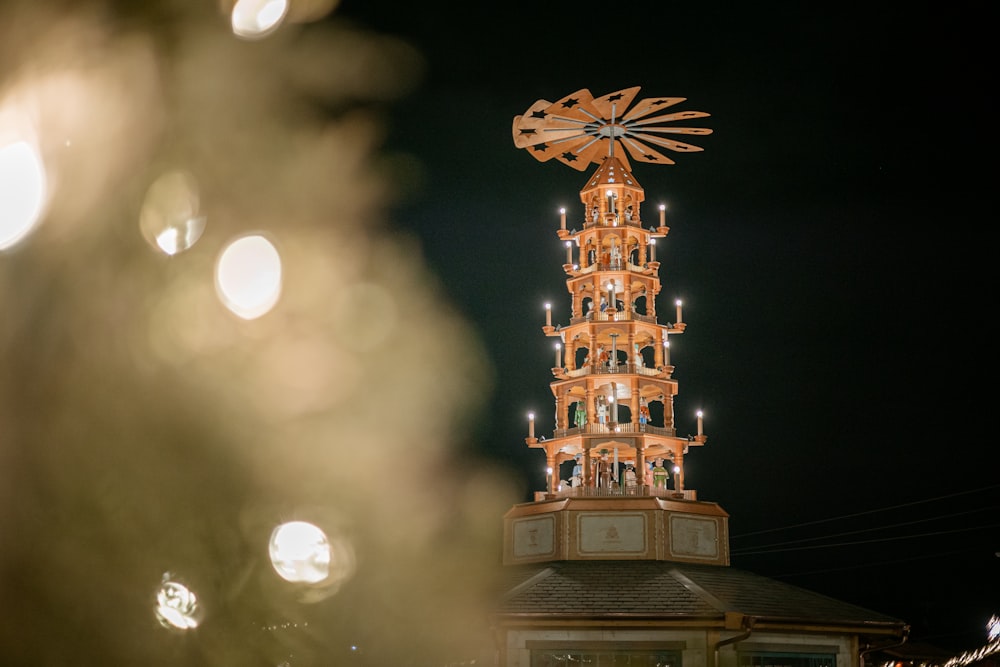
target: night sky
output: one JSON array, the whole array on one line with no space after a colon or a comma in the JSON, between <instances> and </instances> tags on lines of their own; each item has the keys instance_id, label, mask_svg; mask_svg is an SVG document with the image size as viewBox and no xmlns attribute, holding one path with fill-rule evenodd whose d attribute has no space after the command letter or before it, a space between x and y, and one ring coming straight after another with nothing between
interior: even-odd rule
<instances>
[{"instance_id":1,"label":"night sky","mask_svg":"<svg viewBox=\"0 0 1000 667\"><path fill-rule=\"evenodd\" d=\"M657 311L669 314L674 298L683 298L686 333L670 342L680 392L675 403L679 433L695 432L695 410L704 410L707 444L686 456L686 485L729 512L733 565L908 620L915 639L958 651L982 645L988 616L1000 612L1000 551L995 443L987 398L993 395L992 272L985 166L993 143L987 122L986 43L976 38L976 17L865 6L756 3L489 3L458 10L454 3L344 0L333 18L405 40L426 57L424 76L411 94L389 106L386 152L410 167L391 215L394 227L415 237L449 299L476 326L496 371L482 382L491 408L473 419L470 448L523 478L525 499L543 487L544 456L524 445L528 411L536 412L539 435L552 431L551 340L542 334L545 301L553 303L553 323L569 321L558 208L567 206L569 228L583 209L577 196L591 172L538 161L512 144L511 121L539 98L554 101L584 87L599 95L638 85L642 97L687 97L676 109L705 111L714 134L694 140L705 152L675 155L676 165L631 164L646 193L645 220L665 201L670 235L657 250L663 287Z\"/></svg>"}]
</instances>

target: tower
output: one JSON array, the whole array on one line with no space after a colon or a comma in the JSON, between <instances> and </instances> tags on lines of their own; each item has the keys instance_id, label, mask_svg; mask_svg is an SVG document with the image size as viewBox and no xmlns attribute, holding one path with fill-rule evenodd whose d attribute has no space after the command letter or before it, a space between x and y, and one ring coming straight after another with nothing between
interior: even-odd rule
<instances>
[{"instance_id":1,"label":"tower","mask_svg":"<svg viewBox=\"0 0 1000 667\"><path fill-rule=\"evenodd\" d=\"M514 144L528 149L539 161L554 158L578 170L598 164L580 192L580 213L570 230L563 210L557 236L566 246L565 270L570 303L569 323L553 326L549 308L543 333L557 341L551 388L555 405L555 423L552 438L535 438L533 417L526 445L543 450L547 467L546 490L535 493L535 501L567 501L570 508L592 499L615 500L614 508L635 512L635 531L616 531L616 538L606 544L601 535L604 523L592 537L585 520L577 528L593 548L577 549L567 540L553 540L551 555L585 559L615 556L660 560L675 559L728 564L726 514L715 504L697 502L696 492L684 485L684 455L707 441L699 414L697 436L679 435L674 411L679 389L670 355L670 338L685 332L680 300L675 303L672 321L661 321L655 305L662 289L655 243L669 234L663 205L650 221L644 215L645 191L633 175L629 160L670 165L673 161L653 146L691 153L701 148L661 136L670 134L709 135L711 129L673 126L674 121L708 117L700 111L665 112L685 98L645 98L629 109L640 88L634 87L595 99L586 89L552 103L541 100L513 121ZM516 512L508 517L507 562L519 562L544 557L536 542L517 539L523 529L537 540L537 520L526 523ZM551 513L554 537L573 510Z\"/></svg>"},{"instance_id":2,"label":"tower","mask_svg":"<svg viewBox=\"0 0 1000 667\"><path fill-rule=\"evenodd\" d=\"M669 339L686 332L680 301L671 320L656 312L656 298L663 293L655 242L668 234L663 207L652 225L643 215L644 191L632 173L630 162L673 164L660 148L682 153L702 150L668 135L708 135L711 129L673 126L676 121L707 117L703 111L668 111L685 98L646 98L635 102L637 86L595 98L584 88L554 103L541 99L513 122L514 143L541 161L555 159L580 171L598 165L580 192L581 209L570 229L563 210L557 235L566 246L565 272L570 304L569 322L553 325L549 306L543 333L557 341L551 388L556 410L552 437L536 437L532 415L526 445L543 451L548 471L545 487L532 501L515 505L504 516L503 558L507 587L492 617L501 666L542 667L569 664L672 665L676 667L750 667L769 663L786 667L860 667L867 652L901 643L909 630L900 620L730 567L728 515L718 504L702 500L684 484L684 456L707 442L699 411L695 436L680 435L677 425L679 387L670 355Z\"/></svg>"},{"instance_id":3,"label":"tower","mask_svg":"<svg viewBox=\"0 0 1000 667\"><path fill-rule=\"evenodd\" d=\"M570 456L581 455L582 473L573 488L586 489L583 494L608 494L615 490L607 480L608 466L603 465L603 453L612 452L611 479L627 495L664 495L694 499L694 493L683 489L683 457L689 447L703 445L707 439L701 431L692 438L677 436L674 397L679 393L670 358L669 338L685 332L680 300L676 302L675 322L659 323L655 301L661 291L655 242L668 234L664 206L660 207L658 223L645 228L642 212L645 191L631 173L626 158L615 155L615 141L607 141L609 149L579 195L583 208L579 229L565 230L565 211L558 234L567 247L565 269L572 313L569 324L555 328L547 321L544 334L558 339L552 390L556 405L555 438L542 442L530 436L528 445L544 449L549 469L547 494L561 493L557 472ZM647 463L666 461L666 476L658 472L646 479ZM634 487L622 478L626 458L637 472Z\"/></svg>"}]
</instances>

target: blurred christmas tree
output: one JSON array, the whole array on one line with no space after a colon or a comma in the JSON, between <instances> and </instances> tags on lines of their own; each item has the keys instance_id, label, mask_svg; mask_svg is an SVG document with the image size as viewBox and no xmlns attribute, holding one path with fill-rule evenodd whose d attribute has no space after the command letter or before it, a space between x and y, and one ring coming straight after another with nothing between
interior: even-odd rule
<instances>
[{"instance_id":1,"label":"blurred christmas tree","mask_svg":"<svg viewBox=\"0 0 1000 667\"><path fill-rule=\"evenodd\" d=\"M459 456L461 428L489 397L490 367L474 333L445 303L414 245L387 224L400 162L380 152L380 106L404 95L419 81L419 56L389 37L365 34L338 21L333 0L291 4L276 1L212 7L203 2L115 3L7 2L0 11L0 604L0 663L7 665L428 665L459 661L483 648L474 619L484 619L498 551L498 519L514 498L501 479ZM323 531L305 582L279 576L268 544L277 525L305 521Z\"/></svg>"}]
</instances>

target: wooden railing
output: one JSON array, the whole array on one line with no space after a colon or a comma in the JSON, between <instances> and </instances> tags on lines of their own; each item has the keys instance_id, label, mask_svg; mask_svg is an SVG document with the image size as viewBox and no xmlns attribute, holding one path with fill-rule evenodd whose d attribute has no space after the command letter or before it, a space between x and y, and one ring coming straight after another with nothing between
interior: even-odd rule
<instances>
[{"instance_id":1,"label":"wooden railing","mask_svg":"<svg viewBox=\"0 0 1000 667\"><path fill-rule=\"evenodd\" d=\"M625 488L614 486L610 488L579 486L575 487L560 487L554 493L540 492L535 492L534 497L536 501L551 499L574 497L654 497L681 500L697 500L696 490L690 489L677 490L645 486L640 486Z\"/></svg>"},{"instance_id":2,"label":"wooden railing","mask_svg":"<svg viewBox=\"0 0 1000 667\"><path fill-rule=\"evenodd\" d=\"M643 314L627 309L622 310L608 311L592 311L585 316L571 317L570 323L574 325L590 321L626 321L633 320L656 324L656 320L655 316ZM668 328L671 326L667 323Z\"/></svg>"},{"instance_id":3,"label":"wooden railing","mask_svg":"<svg viewBox=\"0 0 1000 667\"><path fill-rule=\"evenodd\" d=\"M574 435L604 434L619 433L647 433L671 437L676 437L676 428L669 428L623 422L612 425L604 424L587 424L582 427L576 427L564 429L557 429L552 433L555 438L567 437Z\"/></svg>"}]
</instances>

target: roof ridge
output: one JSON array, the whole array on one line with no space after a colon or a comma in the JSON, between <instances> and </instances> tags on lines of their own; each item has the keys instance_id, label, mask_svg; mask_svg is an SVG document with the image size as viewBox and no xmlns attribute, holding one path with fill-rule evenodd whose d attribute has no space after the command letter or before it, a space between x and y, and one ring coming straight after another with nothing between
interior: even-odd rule
<instances>
[{"instance_id":1,"label":"roof ridge","mask_svg":"<svg viewBox=\"0 0 1000 667\"><path fill-rule=\"evenodd\" d=\"M730 612L737 610L733 607L728 605L696 583L676 568L671 568L668 572L672 577L690 591L719 611L722 612Z\"/></svg>"},{"instance_id":2,"label":"roof ridge","mask_svg":"<svg viewBox=\"0 0 1000 667\"><path fill-rule=\"evenodd\" d=\"M546 567L511 589L501 598L504 601L514 598L523 591L534 586L534 585L555 573L555 568L551 567Z\"/></svg>"}]
</instances>

